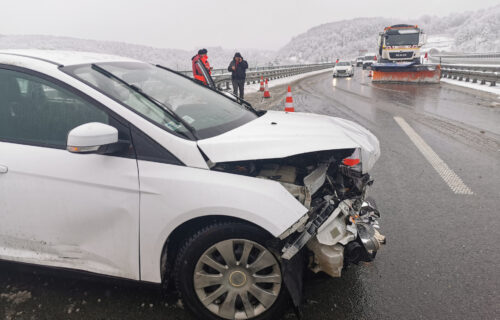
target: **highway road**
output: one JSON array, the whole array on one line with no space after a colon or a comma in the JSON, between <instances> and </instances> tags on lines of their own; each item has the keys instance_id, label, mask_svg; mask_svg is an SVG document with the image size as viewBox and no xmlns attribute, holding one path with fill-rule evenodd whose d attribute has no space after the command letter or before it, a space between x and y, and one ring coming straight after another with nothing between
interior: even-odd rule
<instances>
[{"instance_id":1,"label":"highway road","mask_svg":"<svg viewBox=\"0 0 500 320\"><path fill-rule=\"evenodd\" d=\"M381 156L372 173L375 182L370 191L382 212L381 229L388 239L387 245L380 250L374 263L347 268L342 278L333 279L323 276L310 277L305 287L304 319L494 319L500 316L500 218L500 99L494 95L447 84L425 85L371 84L367 71L357 70L353 78L336 79L328 72L299 80L291 84L296 112L312 112L341 117L358 122L373 132L381 140ZM109 279L95 278L78 274L3 262L0 266L0 317L14 319L194 319L182 307L173 294L162 298L157 287ZM263 100L260 93L248 95L248 99L258 109L283 109L286 86L271 88L272 99ZM285 318L296 319L291 312Z\"/></svg>"}]
</instances>

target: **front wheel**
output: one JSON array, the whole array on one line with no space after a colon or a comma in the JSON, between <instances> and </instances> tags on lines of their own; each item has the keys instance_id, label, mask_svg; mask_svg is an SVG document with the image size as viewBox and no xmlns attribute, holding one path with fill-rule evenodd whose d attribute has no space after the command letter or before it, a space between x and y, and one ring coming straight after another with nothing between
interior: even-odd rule
<instances>
[{"instance_id":1,"label":"front wheel","mask_svg":"<svg viewBox=\"0 0 500 320\"><path fill-rule=\"evenodd\" d=\"M276 319L283 313L288 303L279 262L272 252L266 249L264 241L270 237L257 227L237 222L229 223L214 223L195 233L184 245L180 251L175 265L175 275L177 287L187 307L200 318L205 319Z\"/></svg>"}]
</instances>

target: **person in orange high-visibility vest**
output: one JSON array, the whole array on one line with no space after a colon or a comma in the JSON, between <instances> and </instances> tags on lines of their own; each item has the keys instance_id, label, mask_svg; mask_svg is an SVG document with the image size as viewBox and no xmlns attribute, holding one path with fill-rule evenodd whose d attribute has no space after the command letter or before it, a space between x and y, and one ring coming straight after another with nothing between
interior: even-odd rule
<instances>
[{"instance_id":1,"label":"person in orange high-visibility vest","mask_svg":"<svg viewBox=\"0 0 500 320\"><path fill-rule=\"evenodd\" d=\"M207 49L200 49L197 55L193 56L192 61L192 65L193 77L204 84L207 85L207 80L203 74L200 65L196 62L200 61L202 62L208 74L211 75L211 68L209 62L208 63Z\"/></svg>"}]
</instances>

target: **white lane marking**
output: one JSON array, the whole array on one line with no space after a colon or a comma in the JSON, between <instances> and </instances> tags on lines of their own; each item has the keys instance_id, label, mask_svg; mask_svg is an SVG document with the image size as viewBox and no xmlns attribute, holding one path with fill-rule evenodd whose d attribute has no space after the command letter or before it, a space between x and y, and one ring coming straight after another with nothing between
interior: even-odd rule
<instances>
[{"instance_id":1,"label":"white lane marking","mask_svg":"<svg viewBox=\"0 0 500 320\"><path fill-rule=\"evenodd\" d=\"M473 193L471 189L465 185L461 178L451 169L448 166L432 149L414 130L403 118L395 116L394 119L428 161L441 177L448 185L455 194L473 195Z\"/></svg>"}]
</instances>

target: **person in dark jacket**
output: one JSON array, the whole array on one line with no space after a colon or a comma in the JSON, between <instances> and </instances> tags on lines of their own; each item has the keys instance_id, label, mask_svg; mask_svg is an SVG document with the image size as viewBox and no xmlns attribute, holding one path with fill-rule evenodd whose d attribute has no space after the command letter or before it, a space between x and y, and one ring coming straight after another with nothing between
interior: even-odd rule
<instances>
[{"instance_id":1,"label":"person in dark jacket","mask_svg":"<svg viewBox=\"0 0 500 320\"><path fill-rule=\"evenodd\" d=\"M239 92L239 96L242 100L244 97L244 88L246 76L246 69L248 68L248 64L243 58L239 52L236 52L233 59L228 67L228 71L232 72L232 79L233 91L234 95L238 96L238 90Z\"/></svg>"},{"instance_id":2,"label":"person in dark jacket","mask_svg":"<svg viewBox=\"0 0 500 320\"><path fill-rule=\"evenodd\" d=\"M206 86L208 82L203 73L201 69L204 66L208 74L211 75L211 68L208 62L207 49L199 49L198 54L192 57L192 65L193 77L197 80L204 83ZM201 61L203 65L201 66L196 62Z\"/></svg>"}]
</instances>

